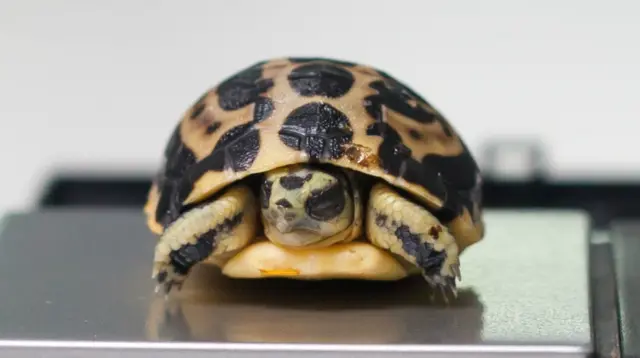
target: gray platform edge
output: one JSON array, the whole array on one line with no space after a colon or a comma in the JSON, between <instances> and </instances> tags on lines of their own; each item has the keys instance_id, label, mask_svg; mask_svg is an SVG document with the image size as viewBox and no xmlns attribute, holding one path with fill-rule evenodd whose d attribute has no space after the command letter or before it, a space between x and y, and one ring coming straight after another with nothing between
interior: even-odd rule
<instances>
[{"instance_id":1,"label":"gray platform edge","mask_svg":"<svg viewBox=\"0 0 640 358\"><path fill-rule=\"evenodd\" d=\"M261 345L242 344L236 345L195 343L139 344L135 342L111 342L111 344L94 344L86 342L40 342L26 347L23 341L13 348L9 342L2 342L1 356L21 358L34 357L60 358L65 357L83 357L112 358L116 357L139 358L143 357L166 358L182 357L186 355L195 358L227 357L236 358L280 358L305 356L310 358L343 357L383 358L392 357L422 357L428 353L430 357L454 358L473 357L483 358L494 357L556 357L583 356L585 353L572 347L521 346L515 347L493 346L469 346L462 349L457 346L441 346L433 348L427 348L423 346L408 346L390 348L382 346L349 346L309 345L305 347L284 344L276 345Z\"/></svg>"},{"instance_id":2,"label":"gray platform edge","mask_svg":"<svg viewBox=\"0 0 640 358\"><path fill-rule=\"evenodd\" d=\"M595 357L621 357L620 326L616 277L613 260L613 250L609 231L592 231L590 235L589 256L589 263L591 314L592 329Z\"/></svg>"},{"instance_id":3,"label":"gray platform edge","mask_svg":"<svg viewBox=\"0 0 640 358\"><path fill-rule=\"evenodd\" d=\"M614 263L614 270L616 274L618 289L618 303L621 356L626 357L640 357L640 309L637 303L640 297L640 273L637 257L640 250L640 220L619 220L612 227L611 238L613 254L616 259Z\"/></svg>"}]
</instances>

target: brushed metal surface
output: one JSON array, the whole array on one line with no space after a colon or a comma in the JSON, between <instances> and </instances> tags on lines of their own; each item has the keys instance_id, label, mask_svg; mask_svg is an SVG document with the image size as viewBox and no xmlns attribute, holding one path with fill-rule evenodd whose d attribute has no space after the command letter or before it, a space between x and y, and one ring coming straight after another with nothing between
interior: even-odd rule
<instances>
[{"instance_id":1,"label":"brushed metal surface","mask_svg":"<svg viewBox=\"0 0 640 358\"><path fill-rule=\"evenodd\" d=\"M616 279L618 287L618 301L620 321L620 329L621 351L624 357L640 357L640 264L639 260L640 256L640 221L620 221L612 224L611 237L615 262Z\"/></svg>"},{"instance_id":2,"label":"brushed metal surface","mask_svg":"<svg viewBox=\"0 0 640 358\"><path fill-rule=\"evenodd\" d=\"M579 212L561 211L490 211L486 213L488 235L484 241L466 251L462 258L462 282L458 300L447 305L437 296L432 302L430 290L421 279L392 283L353 282L235 281L220 277L214 267L198 267L179 294L169 301L153 292L154 284L150 279L150 266L155 238L147 231L139 211L74 209L5 216L0 242L0 351L4 348L36 355L46 349L51 355L66 347L70 352L99 351L96 356L147 356L141 352L162 352L162 356L181 356L186 350L193 356L218 354L239 356L283 356L284 352L305 351L315 357L366 352L368 357L415 353L424 356L492 356L500 353L511 357L525 352L544 356L586 356L592 348L589 317L587 251L588 218Z\"/></svg>"}]
</instances>

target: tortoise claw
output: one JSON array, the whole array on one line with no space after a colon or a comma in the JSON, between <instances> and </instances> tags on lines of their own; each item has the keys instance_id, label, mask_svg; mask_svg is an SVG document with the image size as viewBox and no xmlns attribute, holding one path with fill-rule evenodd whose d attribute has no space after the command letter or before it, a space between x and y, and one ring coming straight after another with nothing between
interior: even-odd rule
<instances>
[{"instance_id":1,"label":"tortoise claw","mask_svg":"<svg viewBox=\"0 0 640 358\"><path fill-rule=\"evenodd\" d=\"M460 267L459 269L459 264L454 264L450 266L452 271L459 282L460 281L462 280L461 276Z\"/></svg>"},{"instance_id":2,"label":"tortoise claw","mask_svg":"<svg viewBox=\"0 0 640 358\"><path fill-rule=\"evenodd\" d=\"M437 288L440 292L446 303L448 303L448 296L449 294L456 298L457 298L457 293L456 276L443 276L439 274L433 275L434 274L429 275L422 271L422 276L425 280L429 284L431 288Z\"/></svg>"},{"instance_id":3,"label":"tortoise claw","mask_svg":"<svg viewBox=\"0 0 640 358\"><path fill-rule=\"evenodd\" d=\"M169 266L161 269L156 270L152 276L152 279L156 280L157 284L155 288L155 292L158 293L162 290L165 295L167 295L175 288L179 291L182 287L183 283L185 279L185 276L178 273Z\"/></svg>"}]
</instances>

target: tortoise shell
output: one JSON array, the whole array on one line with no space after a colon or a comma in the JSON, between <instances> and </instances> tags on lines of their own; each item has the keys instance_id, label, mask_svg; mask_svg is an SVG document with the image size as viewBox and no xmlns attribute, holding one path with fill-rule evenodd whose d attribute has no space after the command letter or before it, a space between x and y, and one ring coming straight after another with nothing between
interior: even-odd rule
<instances>
[{"instance_id":1,"label":"tortoise shell","mask_svg":"<svg viewBox=\"0 0 640 358\"><path fill-rule=\"evenodd\" d=\"M441 114L417 93L385 72L368 66L325 58L279 58L257 63L233 75L205 93L183 114L164 151L164 163L154 180L145 207L148 227L158 235L188 207L208 197L237 180L282 166L305 162L328 163L380 178L415 196L444 224L448 225L462 249L482 239L484 232L481 211L481 175L475 160L455 130Z\"/></svg>"}]
</instances>

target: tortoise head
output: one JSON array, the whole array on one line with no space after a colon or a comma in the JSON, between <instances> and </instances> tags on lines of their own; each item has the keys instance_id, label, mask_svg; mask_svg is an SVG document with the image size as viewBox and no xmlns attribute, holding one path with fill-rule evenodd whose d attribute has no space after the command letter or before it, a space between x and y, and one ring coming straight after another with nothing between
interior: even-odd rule
<instances>
[{"instance_id":1,"label":"tortoise head","mask_svg":"<svg viewBox=\"0 0 640 358\"><path fill-rule=\"evenodd\" d=\"M354 223L354 202L348 179L342 171L323 168L306 165L295 165L274 170L266 173L261 186L261 206L265 235L272 241L278 244L289 247L306 247L324 242L342 233Z\"/></svg>"}]
</instances>

